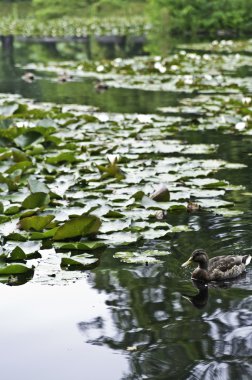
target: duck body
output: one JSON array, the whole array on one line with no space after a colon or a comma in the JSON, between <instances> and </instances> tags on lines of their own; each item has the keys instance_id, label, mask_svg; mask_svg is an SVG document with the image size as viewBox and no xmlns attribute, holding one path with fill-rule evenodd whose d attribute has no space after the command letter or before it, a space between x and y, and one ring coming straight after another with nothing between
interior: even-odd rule
<instances>
[{"instance_id":1,"label":"duck body","mask_svg":"<svg viewBox=\"0 0 252 380\"><path fill-rule=\"evenodd\" d=\"M192 279L204 282L217 281L228 279L232 279L237 277L242 274L245 270L247 265L251 262L251 255L235 255L219 256L209 259L206 251L200 249L196 249L191 255L188 261L181 266L184 267L193 263L197 263L198 267L192 272Z\"/></svg>"},{"instance_id":2,"label":"duck body","mask_svg":"<svg viewBox=\"0 0 252 380\"><path fill-rule=\"evenodd\" d=\"M21 78L25 81L29 83L32 83L35 79L35 75L31 72L26 72Z\"/></svg>"}]
</instances>

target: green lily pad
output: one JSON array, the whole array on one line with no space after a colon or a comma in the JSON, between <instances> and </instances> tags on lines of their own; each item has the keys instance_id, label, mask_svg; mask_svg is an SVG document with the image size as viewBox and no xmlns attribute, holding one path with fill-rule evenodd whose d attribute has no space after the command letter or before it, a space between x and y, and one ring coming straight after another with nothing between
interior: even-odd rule
<instances>
[{"instance_id":1,"label":"green lily pad","mask_svg":"<svg viewBox=\"0 0 252 380\"><path fill-rule=\"evenodd\" d=\"M31 232L30 235L30 239L33 240L40 240L53 238L55 234L59 227L54 227L56 228L49 229L43 232Z\"/></svg>"},{"instance_id":2,"label":"green lily pad","mask_svg":"<svg viewBox=\"0 0 252 380\"><path fill-rule=\"evenodd\" d=\"M16 246L12 251L9 256L8 259L12 261L26 260L24 259L26 259L26 255L24 251L20 247Z\"/></svg>"},{"instance_id":3,"label":"green lily pad","mask_svg":"<svg viewBox=\"0 0 252 380\"><path fill-rule=\"evenodd\" d=\"M16 171L17 170L22 170L20 171L25 172L28 168L32 167L32 162L30 161L21 161L23 162L19 162L13 165L8 169L7 168L6 173L10 174Z\"/></svg>"},{"instance_id":4,"label":"green lily pad","mask_svg":"<svg viewBox=\"0 0 252 380\"><path fill-rule=\"evenodd\" d=\"M79 217L73 219L66 222L61 226L59 227L54 236L54 240L63 240L75 237L79 237L89 235L96 234L98 231L101 225L101 223L100 219L96 216L90 214L88 215L83 215Z\"/></svg>"},{"instance_id":5,"label":"green lily pad","mask_svg":"<svg viewBox=\"0 0 252 380\"><path fill-rule=\"evenodd\" d=\"M11 264L8 264L0 266L0 275L4 275L19 274L31 272L33 271L33 269L26 266L26 265L18 263L19 264L15 263Z\"/></svg>"},{"instance_id":6,"label":"green lily pad","mask_svg":"<svg viewBox=\"0 0 252 380\"><path fill-rule=\"evenodd\" d=\"M44 141L44 137L41 134L41 133L34 131L27 131L27 132L17 137L14 141L18 147L25 148L29 146L30 146L36 142L37 143Z\"/></svg>"},{"instance_id":7,"label":"green lily pad","mask_svg":"<svg viewBox=\"0 0 252 380\"><path fill-rule=\"evenodd\" d=\"M40 231L44 229L55 217L54 215L47 215L45 216L33 216L24 218L20 220L20 224L19 222L21 228L27 231L31 230Z\"/></svg>"},{"instance_id":8,"label":"green lily pad","mask_svg":"<svg viewBox=\"0 0 252 380\"><path fill-rule=\"evenodd\" d=\"M98 262L98 258L95 258L88 254L82 254L80 255L71 256L67 255L63 256L61 260L61 266L64 267L82 267L82 269L88 269L93 268L94 264L95 264Z\"/></svg>"},{"instance_id":9,"label":"green lily pad","mask_svg":"<svg viewBox=\"0 0 252 380\"><path fill-rule=\"evenodd\" d=\"M87 241L83 242L78 242L60 243L54 243L55 248L57 248L65 250L94 250L106 247L106 245L104 242L96 241Z\"/></svg>"},{"instance_id":10,"label":"green lily pad","mask_svg":"<svg viewBox=\"0 0 252 380\"><path fill-rule=\"evenodd\" d=\"M37 192L29 195L28 196L22 203L22 207L26 209L33 209L39 207L39 208L47 205L50 201L50 196L47 194L43 192Z\"/></svg>"}]
</instances>

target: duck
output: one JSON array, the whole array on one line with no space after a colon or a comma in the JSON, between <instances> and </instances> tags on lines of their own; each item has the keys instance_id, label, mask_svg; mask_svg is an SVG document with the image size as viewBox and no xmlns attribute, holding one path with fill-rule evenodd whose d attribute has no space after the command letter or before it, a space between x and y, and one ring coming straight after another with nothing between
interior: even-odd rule
<instances>
[{"instance_id":1,"label":"duck","mask_svg":"<svg viewBox=\"0 0 252 380\"><path fill-rule=\"evenodd\" d=\"M58 82L63 82L61 83L67 82L73 79L73 76L70 74L68 74L64 72L63 74L62 72L62 74L58 76Z\"/></svg>"},{"instance_id":2,"label":"duck","mask_svg":"<svg viewBox=\"0 0 252 380\"><path fill-rule=\"evenodd\" d=\"M35 75L31 72L26 72L21 78L25 81L29 83L32 83L35 79Z\"/></svg>"},{"instance_id":3,"label":"duck","mask_svg":"<svg viewBox=\"0 0 252 380\"><path fill-rule=\"evenodd\" d=\"M206 251L202 249L195 249L192 253L188 260L182 264L182 267L186 267L191 264L194 263L198 264L198 266L192 273L192 280L201 281L201 282L220 281L228 279L232 279L237 277L245 271L246 267L250 263L251 259L251 255L235 255L217 256L209 259Z\"/></svg>"},{"instance_id":4,"label":"duck","mask_svg":"<svg viewBox=\"0 0 252 380\"><path fill-rule=\"evenodd\" d=\"M102 92L108 90L109 88L108 84L104 82L99 81L99 83L98 81L95 85L95 88L97 92Z\"/></svg>"}]
</instances>

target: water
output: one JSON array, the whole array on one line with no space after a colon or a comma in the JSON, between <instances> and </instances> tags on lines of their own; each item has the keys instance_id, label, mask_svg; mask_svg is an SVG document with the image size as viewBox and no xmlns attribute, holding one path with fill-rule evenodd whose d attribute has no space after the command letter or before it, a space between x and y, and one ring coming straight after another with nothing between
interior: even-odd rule
<instances>
[{"instance_id":1,"label":"water","mask_svg":"<svg viewBox=\"0 0 252 380\"><path fill-rule=\"evenodd\" d=\"M231 218L216 215L206 212L170 215L171 223L182 224L186 221L194 227L194 231L175 235L170 239L139 243L148 249L170 249L173 253L161 264L145 266L126 265L114 260L110 251L103 253L98 267L86 276L84 280L68 286L52 286L28 284L18 287L0 286L2 311L0 329L2 346L1 355L1 371L3 379L71 379L140 380L183 379L187 380L212 379L230 380L239 378L245 380L252 378L252 295L252 270L250 266L244 276L232 282L227 281L221 285L198 290L190 280L190 272L181 268L181 264L195 248L203 247L213 254L251 253L252 236L251 231L252 196L234 192L227 195L245 213ZM74 103L95 105L105 111L151 113L158 107L177 105L179 98L170 93L157 93L142 91L116 89L98 94L93 90L93 79L63 84L52 81L47 77L30 85L20 80L21 71L16 65L31 61L42 49L40 45L27 48L27 55L23 51L27 45L19 44L16 50L1 55L0 82L0 92L15 93L41 101L51 101L61 103ZM183 132L177 137L193 143L218 143L219 147L215 157L232 162L245 163L248 167L234 171L225 169L216 175L238 185L245 185L247 193L252 192L251 171L251 138L234 135L223 135L218 132ZM61 54L50 55L47 48L47 56L41 53L41 59L65 59Z\"/></svg>"}]
</instances>

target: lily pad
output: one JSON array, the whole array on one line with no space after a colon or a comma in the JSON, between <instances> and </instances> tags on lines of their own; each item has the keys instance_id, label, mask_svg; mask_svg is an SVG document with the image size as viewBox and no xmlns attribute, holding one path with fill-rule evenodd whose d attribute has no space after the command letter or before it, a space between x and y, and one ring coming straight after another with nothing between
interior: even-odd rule
<instances>
[{"instance_id":1,"label":"lily pad","mask_svg":"<svg viewBox=\"0 0 252 380\"><path fill-rule=\"evenodd\" d=\"M47 193L41 192L31 193L27 198L26 197L22 203L22 207L26 209L29 209L40 208L47 205L50 201L50 197Z\"/></svg>"},{"instance_id":2,"label":"lily pad","mask_svg":"<svg viewBox=\"0 0 252 380\"><path fill-rule=\"evenodd\" d=\"M88 215L83 215L77 218L75 218L66 222L61 226L59 227L54 236L54 240L63 240L75 237L79 237L89 235L96 234L98 231L101 225L101 223L100 219L96 216L90 214Z\"/></svg>"},{"instance_id":3,"label":"lily pad","mask_svg":"<svg viewBox=\"0 0 252 380\"><path fill-rule=\"evenodd\" d=\"M27 265L14 263L13 264L9 264L3 265L0 266L0 276L3 275L20 274L24 273L33 272L33 269L29 267L25 266Z\"/></svg>"},{"instance_id":4,"label":"lily pad","mask_svg":"<svg viewBox=\"0 0 252 380\"><path fill-rule=\"evenodd\" d=\"M16 246L12 251L10 254L8 259L12 261L26 260L24 259L26 259L26 255L24 251L20 247Z\"/></svg>"},{"instance_id":5,"label":"lily pad","mask_svg":"<svg viewBox=\"0 0 252 380\"><path fill-rule=\"evenodd\" d=\"M86 241L84 242L78 242L60 243L54 243L55 248L57 248L65 250L88 250L94 250L106 247L106 245L104 242L96 241Z\"/></svg>"},{"instance_id":6,"label":"lily pad","mask_svg":"<svg viewBox=\"0 0 252 380\"><path fill-rule=\"evenodd\" d=\"M98 261L98 258L95 258L88 254L82 254L80 255L71 256L69 255L64 255L61 260L61 266L64 267L68 268L71 267L80 267L83 269L89 269L94 267L94 263L95 265Z\"/></svg>"},{"instance_id":7,"label":"lily pad","mask_svg":"<svg viewBox=\"0 0 252 380\"><path fill-rule=\"evenodd\" d=\"M54 215L47 215L45 216L33 216L24 218L20 220L20 224L19 222L21 228L27 231L31 230L40 231L44 229L55 217Z\"/></svg>"},{"instance_id":8,"label":"lily pad","mask_svg":"<svg viewBox=\"0 0 252 380\"><path fill-rule=\"evenodd\" d=\"M151 250L146 250L148 251L138 252L134 252L128 251L118 252L113 255L114 258L119 258L121 262L127 263L130 264L144 264L144 265L161 263L162 261L156 258L157 257L164 257L166 256L170 253L165 251Z\"/></svg>"}]
</instances>

